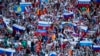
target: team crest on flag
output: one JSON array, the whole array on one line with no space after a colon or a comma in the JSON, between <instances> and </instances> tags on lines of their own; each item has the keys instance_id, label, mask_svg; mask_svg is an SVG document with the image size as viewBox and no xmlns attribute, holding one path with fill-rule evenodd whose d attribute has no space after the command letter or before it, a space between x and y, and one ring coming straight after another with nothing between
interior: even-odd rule
<instances>
[{"instance_id":1,"label":"team crest on flag","mask_svg":"<svg viewBox=\"0 0 100 56\"><path fill-rule=\"evenodd\" d=\"M20 6L17 8L17 12L21 12L22 10Z\"/></svg>"}]
</instances>

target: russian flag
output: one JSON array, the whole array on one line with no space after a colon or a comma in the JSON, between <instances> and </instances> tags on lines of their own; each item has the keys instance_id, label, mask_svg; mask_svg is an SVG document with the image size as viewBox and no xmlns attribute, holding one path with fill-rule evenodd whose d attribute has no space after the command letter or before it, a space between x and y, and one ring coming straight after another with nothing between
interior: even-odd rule
<instances>
[{"instance_id":1,"label":"russian flag","mask_svg":"<svg viewBox=\"0 0 100 56\"><path fill-rule=\"evenodd\" d=\"M78 0L78 5L79 7L83 7L90 6L90 4L91 0Z\"/></svg>"},{"instance_id":2,"label":"russian flag","mask_svg":"<svg viewBox=\"0 0 100 56\"><path fill-rule=\"evenodd\" d=\"M91 2L91 0L78 0L78 2L82 4L86 4L87 2L87 4Z\"/></svg>"},{"instance_id":3,"label":"russian flag","mask_svg":"<svg viewBox=\"0 0 100 56\"><path fill-rule=\"evenodd\" d=\"M51 26L52 22L51 22L39 21L38 24L38 29L44 30L48 30Z\"/></svg>"},{"instance_id":4,"label":"russian flag","mask_svg":"<svg viewBox=\"0 0 100 56\"><path fill-rule=\"evenodd\" d=\"M80 46L92 46L93 44L93 42L91 41L80 41Z\"/></svg>"},{"instance_id":5,"label":"russian flag","mask_svg":"<svg viewBox=\"0 0 100 56\"><path fill-rule=\"evenodd\" d=\"M71 17L71 19L74 15L73 12L67 12L69 13L64 13L63 15L65 20L66 19L67 19Z\"/></svg>"},{"instance_id":6,"label":"russian flag","mask_svg":"<svg viewBox=\"0 0 100 56\"><path fill-rule=\"evenodd\" d=\"M38 30L35 32L35 36L40 36L38 35L46 36L47 35L47 31L45 30Z\"/></svg>"},{"instance_id":7,"label":"russian flag","mask_svg":"<svg viewBox=\"0 0 100 56\"><path fill-rule=\"evenodd\" d=\"M13 55L16 51L14 49L10 49L0 48L0 55L5 54L6 52L7 56L13 56Z\"/></svg>"},{"instance_id":8,"label":"russian flag","mask_svg":"<svg viewBox=\"0 0 100 56\"><path fill-rule=\"evenodd\" d=\"M93 50L99 52L100 52L100 45L93 45Z\"/></svg>"},{"instance_id":9,"label":"russian flag","mask_svg":"<svg viewBox=\"0 0 100 56\"><path fill-rule=\"evenodd\" d=\"M15 24L13 24L13 30L16 31L22 32L25 31L25 27Z\"/></svg>"}]
</instances>

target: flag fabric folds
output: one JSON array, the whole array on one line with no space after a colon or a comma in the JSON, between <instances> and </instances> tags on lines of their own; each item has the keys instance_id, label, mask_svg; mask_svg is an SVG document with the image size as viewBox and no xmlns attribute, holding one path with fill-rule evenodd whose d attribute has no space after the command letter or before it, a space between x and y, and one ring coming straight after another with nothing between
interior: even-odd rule
<instances>
[{"instance_id":1,"label":"flag fabric folds","mask_svg":"<svg viewBox=\"0 0 100 56\"><path fill-rule=\"evenodd\" d=\"M7 55L8 56L14 56L12 55L16 52L15 51L14 49L10 49L0 48L0 54L2 54L6 53Z\"/></svg>"},{"instance_id":2,"label":"flag fabric folds","mask_svg":"<svg viewBox=\"0 0 100 56\"><path fill-rule=\"evenodd\" d=\"M67 19L71 17L71 19L74 15L73 12L67 12L69 13L64 13L63 15L65 20L66 19Z\"/></svg>"},{"instance_id":3,"label":"flag fabric folds","mask_svg":"<svg viewBox=\"0 0 100 56\"><path fill-rule=\"evenodd\" d=\"M39 21L38 22L38 27L36 33L35 31L35 35L39 36L38 35L46 36L47 35L47 31L51 26L52 22Z\"/></svg>"},{"instance_id":4,"label":"flag fabric folds","mask_svg":"<svg viewBox=\"0 0 100 56\"><path fill-rule=\"evenodd\" d=\"M83 7L90 6L90 4L91 0L78 0L78 5L79 7Z\"/></svg>"},{"instance_id":5,"label":"flag fabric folds","mask_svg":"<svg viewBox=\"0 0 100 56\"><path fill-rule=\"evenodd\" d=\"M20 32L25 31L25 27L15 24L13 26L13 30L15 31L19 31Z\"/></svg>"},{"instance_id":6,"label":"flag fabric folds","mask_svg":"<svg viewBox=\"0 0 100 56\"><path fill-rule=\"evenodd\" d=\"M37 30L35 33L36 36L43 35L41 36L46 36L47 35L47 31L45 30Z\"/></svg>"},{"instance_id":7,"label":"flag fabric folds","mask_svg":"<svg viewBox=\"0 0 100 56\"><path fill-rule=\"evenodd\" d=\"M51 26L52 22L51 22L39 21L38 24L38 29L43 30L48 30Z\"/></svg>"},{"instance_id":8,"label":"flag fabric folds","mask_svg":"<svg viewBox=\"0 0 100 56\"><path fill-rule=\"evenodd\" d=\"M93 45L93 50L99 52L100 52L100 45Z\"/></svg>"}]
</instances>

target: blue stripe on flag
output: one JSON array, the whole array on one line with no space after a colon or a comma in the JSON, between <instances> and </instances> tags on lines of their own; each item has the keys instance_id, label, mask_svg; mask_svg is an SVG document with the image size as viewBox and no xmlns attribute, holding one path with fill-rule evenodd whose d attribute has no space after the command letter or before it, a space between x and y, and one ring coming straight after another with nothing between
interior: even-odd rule
<instances>
[{"instance_id":1,"label":"blue stripe on flag","mask_svg":"<svg viewBox=\"0 0 100 56\"><path fill-rule=\"evenodd\" d=\"M100 46L96 45L94 45L93 48L93 50L100 50Z\"/></svg>"},{"instance_id":2,"label":"blue stripe on flag","mask_svg":"<svg viewBox=\"0 0 100 56\"><path fill-rule=\"evenodd\" d=\"M92 43L80 43L80 46L92 46Z\"/></svg>"},{"instance_id":3,"label":"blue stripe on flag","mask_svg":"<svg viewBox=\"0 0 100 56\"><path fill-rule=\"evenodd\" d=\"M97 3L100 3L100 0L96 0Z\"/></svg>"},{"instance_id":4,"label":"blue stripe on flag","mask_svg":"<svg viewBox=\"0 0 100 56\"><path fill-rule=\"evenodd\" d=\"M37 32L44 33L48 31L45 30L37 30Z\"/></svg>"},{"instance_id":5,"label":"blue stripe on flag","mask_svg":"<svg viewBox=\"0 0 100 56\"><path fill-rule=\"evenodd\" d=\"M93 42L89 41L80 41L80 46L92 46L93 44Z\"/></svg>"},{"instance_id":6,"label":"blue stripe on flag","mask_svg":"<svg viewBox=\"0 0 100 56\"><path fill-rule=\"evenodd\" d=\"M24 31L25 29L26 28L19 25L15 24L14 23L13 28L14 30L19 31Z\"/></svg>"},{"instance_id":7,"label":"blue stripe on flag","mask_svg":"<svg viewBox=\"0 0 100 56\"><path fill-rule=\"evenodd\" d=\"M48 27L52 25L48 24L38 24L38 26L41 26Z\"/></svg>"}]
</instances>

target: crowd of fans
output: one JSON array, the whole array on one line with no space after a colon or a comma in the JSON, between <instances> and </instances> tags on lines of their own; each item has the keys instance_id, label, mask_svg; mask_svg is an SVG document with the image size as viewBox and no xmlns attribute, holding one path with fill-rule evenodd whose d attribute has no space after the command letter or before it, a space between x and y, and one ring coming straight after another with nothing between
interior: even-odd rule
<instances>
[{"instance_id":1,"label":"crowd of fans","mask_svg":"<svg viewBox=\"0 0 100 56\"><path fill-rule=\"evenodd\" d=\"M92 51L94 50L90 47L80 46L79 43L81 41L87 39L85 40L89 40L93 41L93 44L98 45L100 45L100 6L96 4L93 2L91 2L91 6L87 8L89 8L89 11L88 9L83 7L84 8L79 8L75 2L75 0L50 0L49 3L36 3L32 2L32 8L29 9L23 13L18 13L14 11L13 10L13 9L15 5L19 5L20 1L4 1L0 3L4 6L2 7L0 7L0 14L3 16L0 16L0 18L2 18L4 17L11 20L9 24L9 25L11 28L13 24L17 24L25 27L26 28L25 31L21 32L18 31L16 32L17 33L8 31L7 27L1 22L2 20L0 22L0 48L11 48L16 50L16 53L15 51L14 56L50 56L51 53L55 53L56 55L57 56L100 56L100 52ZM49 29L47 29L47 35L35 34L36 30L38 30L38 21L40 21L53 22L53 23ZM83 25L88 27L88 31L81 30L80 28L76 27L73 30L73 27L68 26L68 23L65 23L63 26L62 22L67 22L74 23L76 22L78 27L78 25ZM64 16L63 18L62 14L67 11L67 12L70 11L74 13L74 17L69 17L68 19L64 19ZM3 55L6 55L4 52ZM44 16L43 18L41 17ZM76 36L77 35L79 36Z\"/></svg>"}]
</instances>

